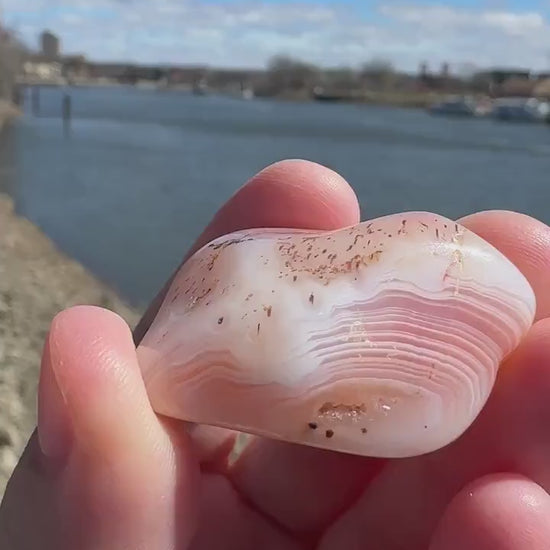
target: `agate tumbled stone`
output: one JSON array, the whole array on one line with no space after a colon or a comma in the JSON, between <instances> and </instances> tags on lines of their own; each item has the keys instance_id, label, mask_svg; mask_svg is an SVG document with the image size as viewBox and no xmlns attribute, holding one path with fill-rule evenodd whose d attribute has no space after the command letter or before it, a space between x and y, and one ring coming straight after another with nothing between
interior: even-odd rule
<instances>
[{"instance_id":1,"label":"agate tumbled stone","mask_svg":"<svg viewBox=\"0 0 550 550\"><path fill-rule=\"evenodd\" d=\"M284 229L255 229L227 235L204 246L183 265L175 277L158 314L137 350L150 401L157 413L192 422L220 426L290 442L376 457L406 457L433 451L455 440L470 426L488 399L502 360L516 348L533 322L536 307L534 292L520 271L488 242L453 221L428 212L408 212L378 218L333 232Z\"/></svg>"}]
</instances>

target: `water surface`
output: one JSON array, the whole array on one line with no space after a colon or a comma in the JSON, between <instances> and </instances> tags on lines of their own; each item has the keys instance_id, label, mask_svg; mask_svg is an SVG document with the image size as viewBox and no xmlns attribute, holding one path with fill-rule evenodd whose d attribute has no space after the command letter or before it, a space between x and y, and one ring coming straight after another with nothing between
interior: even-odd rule
<instances>
[{"instance_id":1,"label":"water surface","mask_svg":"<svg viewBox=\"0 0 550 550\"><path fill-rule=\"evenodd\" d=\"M137 306L148 302L220 205L248 178L271 162L286 158L304 158L327 165L342 174L353 186L360 199L364 218L405 210L431 210L454 218L479 210L497 208L517 210L550 222L550 126L500 123L495 121L434 118L422 111L338 104L294 103L265 100L245 101L233 98L131 89L70 89L74 118L70 135L65 136L60 118L62 89L41 89L40 116L27 113L12 132L4 134L0 148L0 175L3 187L15 197L17 209L44 229L61 248L85 264Z\"/></svg>"}]
</instances>

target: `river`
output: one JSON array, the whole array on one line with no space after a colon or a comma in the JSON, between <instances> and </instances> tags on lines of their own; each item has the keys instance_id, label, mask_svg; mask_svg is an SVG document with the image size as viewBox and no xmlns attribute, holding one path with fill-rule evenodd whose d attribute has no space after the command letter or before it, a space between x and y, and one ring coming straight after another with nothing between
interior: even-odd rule
<instances>
[{"instance_id":1,"label":"river","mask_svg":"<svg viewBox=\"0 0 550 550\"><path fill-rule=\"evenodd\" d=\"M39 225L60 247L114 287L135 306L147 304L220 205L250 176L275 160L300 157L321 163L341 173L353 186L360 199L364 218L405 210L430 210L455 218L478 210L498 208L520 211L550 223L550 126L506 123L484 120L435 118L420 110L394 109L360 105L280 102L269 100L246 101L234 98L125 88L71 90L74 117L70 135L64 135L60 118L62 89L41 89L39 117L28 112L2 137L0 164L1 187L14 197L17 211Z\"/></svg>"}]
</instances>

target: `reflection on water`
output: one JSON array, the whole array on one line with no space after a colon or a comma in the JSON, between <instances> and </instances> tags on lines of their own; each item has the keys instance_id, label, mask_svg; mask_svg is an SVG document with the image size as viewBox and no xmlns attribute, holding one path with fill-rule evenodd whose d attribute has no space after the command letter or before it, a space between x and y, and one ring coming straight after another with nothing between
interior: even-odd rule
<instances>
[{"instance_id":1,"label":"reflection on water","mask_svg":"<svg viewBox=\"0 0 550 550\"><path fill-rule=\"evenodd\" d=\"M26 115L1 149L9 163L2 162L2 186L9 187L22 212L42 227L66 250L120 290L136 304L149 300L216 210L249 177L268 164L281 159L301 157L320 162L340 172L355 187L366 218L403 210L431 210L455 218L481 209L500 208L519 210L549 222L550 126L505 124L487 120L460 120L430 117L425 112L351 105L242 100L212 96L197 96L120 88L71 90L73 119L70 135L64 136L61 114L63 90L42 89L39 116Z\"/></svg>"}]
</instances>

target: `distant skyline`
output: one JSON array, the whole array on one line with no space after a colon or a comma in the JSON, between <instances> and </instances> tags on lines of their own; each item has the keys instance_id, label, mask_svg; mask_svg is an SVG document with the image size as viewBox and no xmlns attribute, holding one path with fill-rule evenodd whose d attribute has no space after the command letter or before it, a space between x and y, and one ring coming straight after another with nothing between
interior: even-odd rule
<instances>
[{"instance_id":1,"label":"distant skyline","mask_svg":"<svg viewBox=\"0 0 550 550\"><path fill-rule=\"evenodd\" d=\"M27 45L37 49L41 30L49 29L60 37L64 54L81 53L96 61L121 61L145 63L204 64L220 67L263 68L270 57L277 54L286 54L323 66L357 66L374 58L386 59L402 70L415 71L421 61L427 61L431 69L437 70L444 61L455 67L469 62L479 67L498 66L515 66L550 71L550 0L477 1L473 0L430 1L420 2L337 0L266 0L0 0L1 16L4 23L15 28Z\"/></svg>"}]
</instances>

